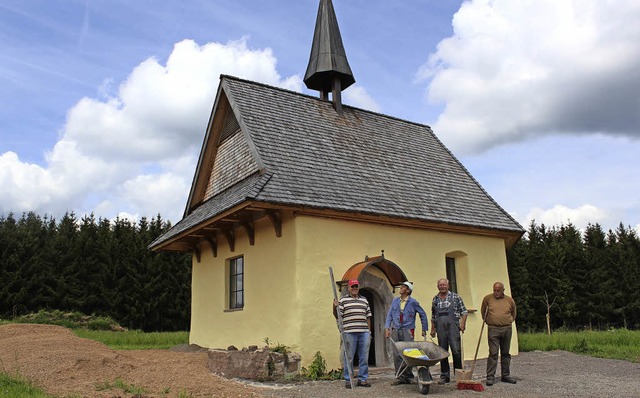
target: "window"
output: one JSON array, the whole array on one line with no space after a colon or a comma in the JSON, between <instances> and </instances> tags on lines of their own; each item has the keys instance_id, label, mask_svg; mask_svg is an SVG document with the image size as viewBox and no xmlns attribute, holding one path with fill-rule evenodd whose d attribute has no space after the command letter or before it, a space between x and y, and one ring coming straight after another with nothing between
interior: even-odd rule
<instances>
[{"instance_id":1,"label":"window","mask_svg":"<svg viewBox=\"0 0 640 398\"><path fill-rule=\"evenodd\" d=\"M457 288L456 269L455 258L450 257L446 257L446 276L450 283L450 291L455 292L453 293L458 293Z\"/></svg>"},{"instance_id":2,"label":"window","mask_svg":"<svg viewBox=\"0 0 640 398\"><path fill-rule=\"evenodd\" d=\"M240 309L244 307L244 270L243 257L237 257L229 260L229 283L230 281L229 290L230 295L229 298L229 309Z\"/></svg>"}]
</instances>

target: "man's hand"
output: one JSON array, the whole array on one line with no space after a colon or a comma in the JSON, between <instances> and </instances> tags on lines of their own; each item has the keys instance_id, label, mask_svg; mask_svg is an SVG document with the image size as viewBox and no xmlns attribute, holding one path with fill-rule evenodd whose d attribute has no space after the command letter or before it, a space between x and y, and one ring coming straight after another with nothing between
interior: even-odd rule
<instances>
[{"instance_id":1,"label":"man's hand","mask_svg":"<svg viewBox=\"0 0 640 398\"><path fill-rule=\"evenodd\" d=\"M436 336L436 332L435 330L431 330L430 335L432 338Z\"/></svg>"},{"instance_id":2,"label":"man's hand","mask_svg":"<svg viewBox=\"0 0 640 398\"><path fill-rule=\"evenodd\" d=\"M427 330L423 330L422 332L422 336L425 337L426 337L427 332L425 331Z\"/></svg>"},{"instance_id":3,"label":"man's hand","mask_svg":"<svg viewBox=\"0 0 640 398\"><path fill-rule=\"evenodd\" d=\"M337 299L334 299L333 302L333 306L336 307L337 307L339 303Z\"/></svg>"},{"instance_id":4,"label":"man's hand","mask_svg":"<svg viewBox=\"0 0 640 398\"><path fill-rule=\"evenodd\" d=\"M461 332L464 332L466 328L466 325L463 323L461 323L459 328Z\"/></svg>"},{"instance_id":5,"label":"man's hand","mask_svg":"<svg viewBox=\"0 0 640 398\"><path fill-rule=\"evenodd\" d=\"M388 328L386 329L385 330L385 338L389 338L391 334L391 330Z\"/></svg>"}]
</instances>

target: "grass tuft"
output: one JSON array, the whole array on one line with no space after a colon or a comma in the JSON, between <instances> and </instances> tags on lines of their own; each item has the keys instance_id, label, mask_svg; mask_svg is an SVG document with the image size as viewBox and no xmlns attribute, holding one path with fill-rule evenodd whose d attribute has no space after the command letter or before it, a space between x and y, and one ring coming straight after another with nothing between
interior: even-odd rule
<instances>
[{"instance_id":1,"label":"grass tuft","mask_svg":"<svg viewBox=\"0 0 640 398\"><path fill-rule=\"evenodd\" d=\"M47 394L42 390L35 386L28 380L18 375L11 375L0 371L0 397L41 398L55 398L51 395Z\"/></svg>"},{"instance_id":2,"label":"grass tuft","mask_svg":"<svg viewBox=\"0 0 640 398\"><path fill-rule=\"evenodd\" d=\"M120 350L155 349L167 349L182 344L188 344L189 338L189 332L153 332L131 331L120 332L106 331L96 331L81 329L77 329L73 332L80 337L98 341L113 349Z\"/></svg>"}]
</instances>

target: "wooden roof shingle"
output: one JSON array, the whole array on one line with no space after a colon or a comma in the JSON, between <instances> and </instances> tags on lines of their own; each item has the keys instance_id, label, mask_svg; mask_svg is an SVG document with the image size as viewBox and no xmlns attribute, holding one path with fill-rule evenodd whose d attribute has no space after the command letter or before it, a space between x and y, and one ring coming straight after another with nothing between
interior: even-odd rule
<instances>
[{"instance_id":1,"label":"wooden roof shingle","mask_svg":"<svg viewBox=\"0 0 640 398\"><path fill-rule=\"evenodd\" d=\"M504 210L500 207L435 135L428 126L344 105L342 117L333 109L330 102L295 92L223 75L220 88L225 94L241 128L255 149L263 165L263 169L206 201L190 212L170 230L150 245L155 249L167 241L244 201L262 202L274 205L331 210L341 212L496 230L521 235L524 229Z\"/></svg>"}]
</instances>

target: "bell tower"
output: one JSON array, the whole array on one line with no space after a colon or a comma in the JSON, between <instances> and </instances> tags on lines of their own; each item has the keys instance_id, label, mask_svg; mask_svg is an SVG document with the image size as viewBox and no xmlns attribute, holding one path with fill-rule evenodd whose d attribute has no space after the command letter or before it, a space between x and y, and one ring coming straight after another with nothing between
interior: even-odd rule
<instances>
[{"instance_id":1,"label":"bell tower","mask_svg":"<svg viewBox=\"0 0 640 398\"><path fill-rule=\"evenodd\" d=\"M337 113L342 115L341 92L354 83L355 79L349 65L341 37L333 5L331 0L320 0L309 62L304 79L305 84L310 90L319 90L321 99L328 100L328 93L331 92L333 106Z\"/></svg>"}]
</instances>

